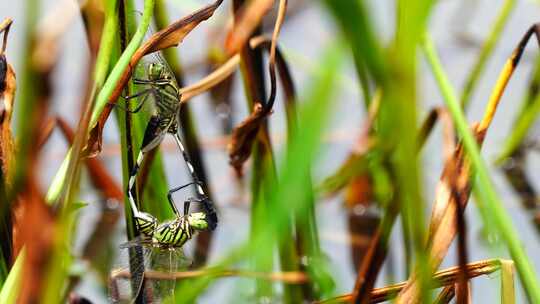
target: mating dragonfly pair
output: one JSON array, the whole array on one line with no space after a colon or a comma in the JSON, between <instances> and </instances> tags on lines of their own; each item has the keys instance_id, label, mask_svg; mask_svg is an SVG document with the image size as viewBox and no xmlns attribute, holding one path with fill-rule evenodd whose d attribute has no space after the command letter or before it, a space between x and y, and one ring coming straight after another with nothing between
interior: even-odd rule
<instances>
[{"instance_id":1,"label":"mating dragonfly pair","mask_svg":"<svg viewBox=\"0 0 540 304\"><path fill-rule=\"evenodd\" d=\"M120 246L130 250L131 259L129 276L131 283L131 297L136 298L143 289L143 280L148 274L149 270L169 272L176 271L181 266L186 267L186 260L180 248L193 237L195 232L203 230L214 230L218 222L216 211L208 196L203 189L203 185L196 172L185 149L179 134L180 122L179 114L181 109L180 96L180 89L171 70L159 54L152 54L153 61L143 61L146 79L133 78L133 83L145 88L133 95L124 97L127 104L132 100L138 100L138 104L131 110L127 106L125 110L134 113L139 112L150 99L153 104L153 113L146 127L140 151L135 165L129 177L127 193L136 226L141 236ZM167 196L169 204L175 214L175 218L160 223L155 216L139 209L135 199L136 178L146 153L155 148L162 142L166 134L172 134L182 154L193 182L169 190ZM194 186L196 190L196 197L191 197L184 201L183 212L179 211L175 205L172 196L176 192L189 186ZM201 206L201 212L189 212L190 206L194 203ZM174 285L163 289L174 290Z\"/></svg>"}]
</instances>

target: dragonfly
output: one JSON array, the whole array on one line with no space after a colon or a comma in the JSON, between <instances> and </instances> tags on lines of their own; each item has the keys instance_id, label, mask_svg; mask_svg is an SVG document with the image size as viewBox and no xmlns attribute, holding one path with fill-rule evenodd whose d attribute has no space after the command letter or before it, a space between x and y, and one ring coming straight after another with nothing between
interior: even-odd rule
<instances>
[{"instance_id":1,"label":"dragonfly","mask_svg":"<svg viewBox=\"0 0 540 304\"><path fill-rule=\"evenodd\" d=\"M172 71L159 53L151 54L155 61L143 61L146 78L133 78L133 83L143 88L138 93L124 97L127 104L132 100L139 100L133 111L127 107L123 109L131 113L137 113L142 109L145 103L152 102L153 106L153 112L146 126L141 146L136 163L130 173L127 190L128 198L139 237L120 246L123 249L129 249L132 260L130 272L132 297L136 298L142 290L143 280L150 271L167 272L171 273L178 270L180 266L186 267L187 259L183 254L182 246L198 231L215 229L218 221L216 210L204 190L204 185L198 176L182 142L179 132L180 125L181 96L180 89ZM135 197L137 175L146 154L162 142L166 134L171 134L174 138L193 181L171 189L167 193L168 203L174 214L174 218L160 223L155 216L139 209ZM189 186L195 187L197 197L190 197L184 201L184 206L182 214L177 208L172 197L174 193ZM202 211L190 213L191 204L200 204ZM174 285L165 287L154 288L154 291L174 291ZM170 280L154 280L158 281L172 281Z\"/></svg>"},{"instance_id":2,"label":"dragonfly","mask_svg":"<svg viewBox=\"0 0 540 304\"><path fill-rule=\"evenodd\" d=\"M186 211L185 215L157 224L152 233L144 234L131 241L121 244L120 248L129 251L130 261L130 268L120 268L111 272L110 281L110 293L112 302L121 303L125 299L132 299L127 303L133 303L140 293L146 302L160 303L168 299L174 299L174 293L176 282L175 273L187 269L191 264L191 260L185 256L182 247L197 231L208 229L210 225L206 212L196 212L190 213ZM189 199L184 204L190 204Z\"/></svg>"}]
</instances>

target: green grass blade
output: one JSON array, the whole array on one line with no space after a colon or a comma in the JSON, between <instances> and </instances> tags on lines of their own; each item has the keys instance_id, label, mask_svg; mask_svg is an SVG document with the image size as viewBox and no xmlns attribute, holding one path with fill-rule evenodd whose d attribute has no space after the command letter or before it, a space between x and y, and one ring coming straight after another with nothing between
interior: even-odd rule
<instances>
[{"instance_id":1,"label":"green grass blade","mask_svg":"<svg viewBox=\"0 0 540 304\"><path fill-rule=\"evenodd\" d=\"M504 28L508 21L509 17L515 6L517 0L506 0L503 4L495 21L492 27L492 29L488 37L484 43L475 63L468 76L460 99L463 108L467 108L475 88L485 68L486 64L502 34Z\"/></svg>"},{"instance_id":2,"label":"green grass blade","mask_svg":"<svg viewBox=\"0 0 540 304\"><path fill-rule=\"evenodd\" d=\"M330 0L326 0L324 3L330 11L341 30L349 42L351 47L356 70L360 86L362 89L365 104L368 105L371 100L371 95L369 85L370 78L372 78L377 82L381 82L385 77L385 62L382 56L382 48L379 44L370 19L368 11L364 5L364 1L350 0L342 0L338 1Z\"/></svg>"},{"instance_id":3,"label":"green grass blade","mask_svg":"<svg viewBox=\"0 0 540 304\"><path fill-rule=\"evenodd\" d=\"M26 254L26 250L24 247L20 252L20 253L17 257L15 262L11 269L7 278L0 292L0 303L8 304L15 303L19 294L20 289L22 280L23 272L23 268Z\"/></svg>"}]
</instances>

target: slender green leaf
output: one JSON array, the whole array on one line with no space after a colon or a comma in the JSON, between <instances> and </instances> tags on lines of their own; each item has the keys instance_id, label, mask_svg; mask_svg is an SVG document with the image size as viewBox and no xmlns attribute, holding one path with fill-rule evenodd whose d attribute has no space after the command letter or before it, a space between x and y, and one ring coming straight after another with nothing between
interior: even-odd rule
<instances>
[{"instance_id":1,"label":"slender green leaf","mask_svg":"<svg viewBox=\"0 0 540 304\"><path fill-rule=\"evenodd\" d=\"M23 273L23 268L26 254L26 250L24 247L20 252L20 253L17 257L15 262L9 273L8 277L4 283L0 292L0 303L9 304L16 303L19 293L21 285Z\"/></svg>"}]
</instances>

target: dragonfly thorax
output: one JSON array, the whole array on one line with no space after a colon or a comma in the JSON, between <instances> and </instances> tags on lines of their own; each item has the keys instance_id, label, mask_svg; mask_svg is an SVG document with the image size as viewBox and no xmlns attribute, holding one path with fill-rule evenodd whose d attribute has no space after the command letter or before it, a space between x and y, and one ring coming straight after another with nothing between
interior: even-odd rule
<instances>
[{"instance_id":1,"label":"dragonfly thorax","mask_svg":"<svg viewBox=\"0 0 540 304\"><path fill-rule=\"evenodd\" d=\"M164 222L158 225L154 232L152 236L152 242L155 244L170 246L180 247L193 236L193 228L189 224L185 217L180 217L175 219Z\"/></svg>"},{"instance_id":2,"label":"dragonfly thorax","mask_svg":"<svg viewBox=\"0 0 540 304\"><path fill-rule=\"evenodd\" d=\"M153 81L160 80L170 80L171 78L164 64L160 63L150 63L148 66L148 79Z\"/></svg>"}]
</instances>

